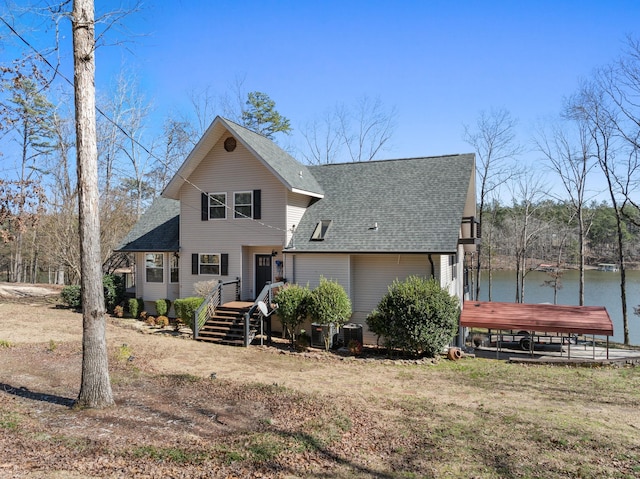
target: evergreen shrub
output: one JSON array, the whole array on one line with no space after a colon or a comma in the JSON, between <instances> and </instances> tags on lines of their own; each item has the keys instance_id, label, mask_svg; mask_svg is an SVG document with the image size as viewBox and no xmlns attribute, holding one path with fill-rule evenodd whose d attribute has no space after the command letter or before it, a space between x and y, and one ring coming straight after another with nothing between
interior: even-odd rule
<instances>
[{"instance_id":1,"label":"evergreen shrub","mask_svg":"<svg viewBox=\"0 0 640 479\"><path fill-rule=\"evenodd\" d=\"M310 313L313 320L318 323L325 325L334 325L337 329L344 324L350 319L352 312L352 307L351 302L344 288L337 282L321 277L319 285L311 292L311 302ZM325 337L325 348L328 349L332 338Z\"/></svg>"},{"instance_id":2,"label":"evergreen shrub","mask_svg":"<svg viewBox=\"0 0 640 479\"><path fill-rule=\"evenodd\" d=\"M122 277L114 274L108 274L103 276L104 299L107 312L112 313L115 307L124 301L125 291L125 285Z\"/></svg>"},{"instance_id":3,"label":"evergreen shrub","mask_svg":"<svg viewBox=\"0 0 640 479\"><path fill-rule=\"evenodd\" d=\"M284 328L289 330L291 334L291 343L293 348L295 341L296 329L308 318L311 299L311 292L309 288L295 284L288 284L279 290L274 299L274 303L278 304L277 314Z\"/></svg>"},{"instance_id":4,"label":"evergreen shrub","mask_svg":"<svg viewBox=\"0 0 640 479\"><path fill-rule=\"evenodd\" d=\"M176 299L174 303L174 308L176 312L176 316L179 318L193 330L194 328L194 320L195 312L205 299L201 297L186 297L188 298Z\"/></svg>"},{"instance_id":5,"label":"evergreen shrub","mask_svg":"<svg viewBox=\"0 0 640 479\"><path fill-rule=\"evenodd\" d=\"M459 305L457 299L453 297L433 279L428 280L417 276L412 276L401 282L397 280L389 287L388 292L382 299L375 310L366 319L369 330L380 337L387 348L400 350L405 353L433 357L437 354L450 342L457 332L459 313Z\"/></svg>"},{"instance_id":6,"label":"evergreen shrub","mask_svg":"<svg viewBox=\"0 0 640 479\"><path fill-rule=\"evenodd\" d=\"M60 294L62 302L68 307L76 310L80 310L82 306L82 302L81 289L80 285L68 285L63 288Z\"/></svg>"},{"instance_id":7,"label":"evergreen shrub","mask_svg":"<svg viewBox=\"0 0 640 479\"><path fill-rule=\"evenodd\" d=\"M160 316L164 316L167 314L168 308L167 303L165 299L159 299L155 301L155 306L157 315Z\"/></svg>"}]
</instances>

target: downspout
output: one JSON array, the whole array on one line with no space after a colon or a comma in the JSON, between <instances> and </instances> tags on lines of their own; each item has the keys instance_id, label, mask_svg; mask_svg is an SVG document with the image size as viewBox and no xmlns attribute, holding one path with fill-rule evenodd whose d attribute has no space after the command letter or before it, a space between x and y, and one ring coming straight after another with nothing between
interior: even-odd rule
<instances>
[{"instance_id":1,"label":"downspout","mask_svg":"<svg viewBox=\"0 0 640 479\"><path fill-rule=\"evenodd\" d=\"M435 269L433 260L431 252L430 254L429 252L428 257L431 268L431 279L435 279Z\"/></svg>"}]
</instances>

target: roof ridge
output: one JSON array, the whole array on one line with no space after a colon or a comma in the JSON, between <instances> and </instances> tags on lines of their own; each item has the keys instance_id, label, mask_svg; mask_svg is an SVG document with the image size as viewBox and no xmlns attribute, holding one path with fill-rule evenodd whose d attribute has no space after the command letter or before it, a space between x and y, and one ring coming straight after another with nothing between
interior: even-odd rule
<instances>
[{"instance_id":1,"label":"roof ridge","mask_svg":"<svg viewBox=\"0 0 640 479\"><path fill-rule=\"evenodd\" d=\"M433 155L402 158L394 158L373 160L332 163L328 163L316 165L308 165L306 166L314 168L321 167L340 166L355 165L370 164L416 160L437 159L451 158L456 157L464 157L476 154L474 153L454 153L456 154Z\"/></svg>"}]
</instances>

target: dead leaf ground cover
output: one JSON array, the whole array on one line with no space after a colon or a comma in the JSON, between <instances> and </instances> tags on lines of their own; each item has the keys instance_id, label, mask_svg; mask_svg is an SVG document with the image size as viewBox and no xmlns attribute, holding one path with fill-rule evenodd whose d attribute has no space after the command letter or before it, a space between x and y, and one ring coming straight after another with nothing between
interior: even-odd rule
<instances>
[{"instance_id":1,"label":"dead leaf ground cover","mask_svg":"<svg viewBox=\"0 0 640 479\"><path fill-rule=\"evenodd\" d=\"M19 478L185 477L367 478L566 478L640 478L640 368L581 369L516 365L492 360L476 359L409 362L375 358L347 358L321 352L288 355L274 348L233 348L180 339L163 330L140 329L132 320L109 319L108 330L111 378L117 406L104 410L75 410L70 407L79 391L81 356L81 315L46 302L26 300L0 303L0 477Z\"/></svg>"}]
</instances>

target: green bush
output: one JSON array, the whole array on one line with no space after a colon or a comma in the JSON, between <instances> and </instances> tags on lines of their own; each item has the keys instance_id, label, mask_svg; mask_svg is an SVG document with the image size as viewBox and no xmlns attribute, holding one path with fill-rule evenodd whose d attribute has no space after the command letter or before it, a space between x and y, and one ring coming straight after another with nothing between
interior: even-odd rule
<instances>
[{"instance_id":1,"label":"green bush","mask_svg":"<svg viewBox=\"0 0 640 479\"><path fill-rule=\"evenodd\" d=\"M105 305L106 309L109 313L113 312L115 307L124 301L125 291L125 285L122 277L113 274L103 275L103 282Z\"/></svg>"},{"instance_id":2,"label":"green bush","mask_svg":"<svg viewBox=\"0 0 640 479\"><path fill-rule=\"evenodd\" d=\"M124 300L125 289L122 277L110 274L103 276L103 284L105 307L108 312L112 313L117 305L121 304ZM64 287L61 293L62 302L70 308L80 310L82 307L82 294L80 285L70 285Z\"/></svg>"},{"instance_id":3,"label":"green bush","mask_svg":"<svg viewBox=\"0 0 640 479\"><path fill-rule=\"evenodd\" d=\"M189 298L176 299L174 303L174 307L177 317L182 319L182 321L186 324L193 330L194 328L194 320L195 312L205 299L201 297L187 297Z\"/></svg>"},{"instance_id":4,"label":"green bush","mask_svg":"<svg viewBox=\"0 0 640 479\"><path fill-rule=\"evenodd\" d=\"M367 317L367 324L371 332L382 338L385 345L391 349L399 349L405 353L433 357L443 349L452 339L456 335L459 313L459 305L457 299L453 297L433 279L427 280L414 275L401 282L396 280L389 288L388 292L382 299L375 310Z\"/></svg>"},{"instance_id":5,"label":"green bush","mask_svg":"<svg viewBox=\"0 0 640 479\"><path fill-rule=\"evenodd\" d=\"M135 298L130 298L128 301L128 306L129 314L130 314L132 318L137 318L141 309L140 310L139 304L139 300Z\"/></svg>"},{"instance_id":6,"label":"green bush","mask_svg":"<svg viewBox=\"0 0 640 479\"><path fill-rule=\"evenodd\" d=\"M167 300L163 299L160 299L155 301L155 306L157 315L160 316L164 316L167 314L168 308L167 304Z\"/></svg>"},{"instance_id":7,"label":"green bush","mask_svg":"<svg viewBox=\"0 0 640 479\"><path fill-rule=\"evenodd\" d=\"M313 320L321 324L332 324L338 328L344 324L350 319L352 312L351 302L345 290L338 282L325 279L321 276L319 285L311 292L311 305L310 312ZM325 346L328 350L331 338L325 337Z\"/></svg>"},{"instance_id":8,"label":"green bush","mask_svg":"<svg viewBox=\"0 0 640 479\"><path fill-rule=\"evenodd\" d=\"M290 284L280 289L274 298L274 303L278 304L277 314L281 321L284 328L288 329L291 333L291 343L293 348L295 341L296 330L308 317L311 298L311 292L308 287L304 287L296 284Z\"/></svg>"},{"instance_id":9,"label":"green bush","mask_svg":"<svg viewBox=\"0 0 640 479\"><path fill-rule=\"evenodd\" d=\"M61 292L60 296L62 301L67 307L75 309L80 310L82 306L82 302L81 289L80 285L70 285L64 287Z\"/></svg>"}]
</instances>

